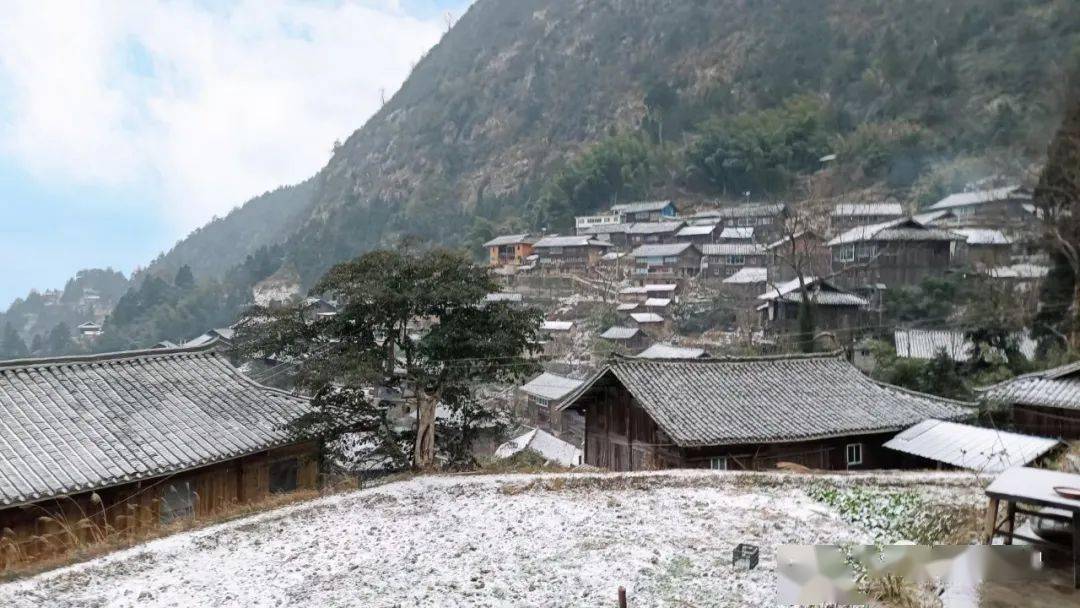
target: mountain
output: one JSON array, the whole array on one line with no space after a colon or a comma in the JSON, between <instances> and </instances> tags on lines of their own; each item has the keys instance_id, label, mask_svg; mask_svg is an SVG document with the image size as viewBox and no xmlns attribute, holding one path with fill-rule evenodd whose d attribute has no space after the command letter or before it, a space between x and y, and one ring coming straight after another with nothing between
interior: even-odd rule
<instances>
[{"instance_id":1,"label":"mountain","mask_svg":"<svg viewBox=\"0 0 1080 608\"><path fill-rule=\"evenodd\" d=\"M222 218L216 218L204 226L197 229L167 252L155 259L147 270L150 274L172 277L186 264L197 278L220 279L230 270L260 249L284 242L290 235L296 221L301 218L312 202L313 180L309 179L297 185L282 187L251 199Z\"/></svg>"},{"instance_id":2,"label":"mountain","mask_svg":"<svg viewBox=\"0 0 1080 608\"><path fill-rule=\"evenodd\" d=\"M1068 76L1080 70L1080 3L1070 0L612 0L479 0L419 62L401 88L369 121L339 144L327 166L305 183L266 194L190 235L140 274L110 329L120 337L99 343L129 347L179 337L231 317L251 299L251 286L282 270L308 287L332 264L409 236L471 250L495 232L517 230L569 231L573 216L637 197L673 196L693 201L741 198L799 200L810 175L823 197L856 193L926 202L991 174L1019 175L1040 161L1072 88ZM189 265L200 287L180 290L158 282L143 288L147 275L168 284L183 265Z\"/></svg>"}]
</instances>

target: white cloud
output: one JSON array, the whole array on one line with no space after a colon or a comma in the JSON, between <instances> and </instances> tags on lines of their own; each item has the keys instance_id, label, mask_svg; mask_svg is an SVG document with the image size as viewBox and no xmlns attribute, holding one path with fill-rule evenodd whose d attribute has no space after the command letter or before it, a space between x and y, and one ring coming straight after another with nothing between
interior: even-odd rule
<instances>
[{"instance_id":1,"label":"white cloud","mask_svg":"<svg viewBox=\"0 0 1080 608\"><path fill-rule=\"evenodd\" d=\"M411 65L436 42L444 26L438 17L426 21L408 16L391 0L348 1L321 3L281 0L241 0L221 9L211 3L99 1L50 3L31 0L6 6L0 17L0 151L24 169L42 177L121 189L145 189L182 232L265 190L313 175L328 160L331 143L358 128L379 107L381 90L390 96L407 75Z\"/></svg>"}]
</instances>

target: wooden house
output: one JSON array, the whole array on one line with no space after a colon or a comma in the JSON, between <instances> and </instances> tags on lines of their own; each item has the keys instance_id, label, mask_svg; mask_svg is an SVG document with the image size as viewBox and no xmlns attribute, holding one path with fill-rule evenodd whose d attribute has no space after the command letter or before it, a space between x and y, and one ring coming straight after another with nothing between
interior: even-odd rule
<instances>
[{"instance_id":1,"label":"wooden house","mask_svg":"<svg viewBox=\"0 0 1080 608\"><path fill-rule=\"evenodd\" d=\"M967 191L950 195L925 209L929 212L940 211L950 211L956 218L942 224L957 227L1011 228L1020 229L1033 227L1037 222L1032 205L1032 197L1031 192L1019 186L1009 186L999 188Z\"/></svg>"},{"instance_id":2,"label":"wooden house","mask_svg":"<svg viewBox=\"0 0 1080 608\"><path fill-rule=\"evenodd\" d=\"M1080 361L1062 366L1022 375L992 386L982 392L982 399L993 406L1004 409L1005 421L1022 433L1071 440L1080 439Z\"/></svg>"},{"instance_id":3,"label":"wooden house","mask_svg":"<svg viewBox=\"0 0 1080 608\"><path fill-rule=\"evenodd\" d=\"M606 242L599 241L590 236L552 236L543 238L534 244L534 250L539 258L539 264L542 269L549 270L581 270L597 266L600 262L603 255L612 245Z\"/></svg>"},{"instance_id":4,"label":"wooden house","mask_svg":"<svg viewBox=\"0 0 1080 608\"><path fill-rule=\"evenodd\" d=\"M702 261L701 252L697 246L689 243L678 243L674 244L642 245L633 250L630 254L634 261L633 277L639 279L646 279L658 277L676 278L696 276L700 270Z\"/></svg>"},{"instance_id":5,"label":"wooden house","mask_svg":"<svg viewBox=\"0 0 1080 608\"><path fill-rule=\"evenodd\" d=\"M894 220L904 216L903 206L898 203L847 203L836 205L830 214L830 230L834 233L842 232L858 226L870 225Z\"/></svg>"},{"instance_id":6,"label":"wooden house","mask_svg":"<svg viewBox=\"0 0 1080 608\"><path fill-rule=\"evenodd\" d=\"M625 249L629 247L628 240L628 232L632 225L625 223L620 223L616 224L600 224L577 228L577 236L590 236L596 240L609 243L614 247L620 249Z\"/></svg>"},{"instance_id":7,"label":"wooden house","mask_svg":"<svg viewBox=\"0 0 1080 608\"><path fill-rule=\"evenodd\" d=\"M557 408L564 398L580 387L583 381L570 378L547 372L543 372L519 388L518 413L535 427L543 429L577 446L582 445L584 432L583 419L577 412L567 412Z\"/></svg>"},{"instance_id":8,"label":"wooden house","mask_svg":"<svg viewBox=\"0 0 1080 608\"><path fill-rule=\"evenodd\" d=\"M766 265L770 274L770 279L776 282L784 282L797 277L796 267L800 267L804 275L823 276L829 274L831 267L831 252L824 238L815 232L807 230L803 230L774 241L766 246Z\"/></svg>"},{"instance_id":9,"label":"wooden house","mask_svg":"<svg viewBox=\"0 0 1080 608\"><path fill-rule=\"evenodd\" d=\"M637 327L614 326L609 328L599 335L599 338L616 345L627 351L638 351L645 347L649 337Z\"/></svg>"},{"instance_id":10,"label":"wooden house","mask_svg":"<svg viewBox=\"0 0 1080 608\"><path fill-rule=\"evenodd\" d=\"M988 228L956 228L951 231L961 236L963 241L953 241L953 264L958 267L976 270L984 270L1009 265L1012 257L1013 239L1001 230Z\"/></svg>"},{"instance_id":11,"label":"wooden house","mask_svg":"<svg viewBox=\"0 0 1080 608\"><path fill-rule=\"evenodd\" d=\"M941 228L924 225L911 218L902 218L890 222L854 228L841 234L828 242L832 260L832 272L839 284L854 288L883 284L889 287L918 284L926 278L943 276L950 269L952 244L963 237Z\"/></svg>"},{"instance_id":12,"label":"wooden house","mask_svg":"<svg viewBox=\"0 0 1080 608\"><path fill-rule=\"evenodd\" d=\"M209 515L237 504L256 502L273 493L316 488L319 458L317 444L297 438L281 426L310 410L308 400L259 385L236 371L213 346L199 349L159 349L99 355L0 362L0 504L0 571L17 558L24 560L61 554L108 527L118 534L134 533L189 517Z\"/></svg>"},{"instance_id":13,"label":"wooden house","mask_svg":"<svg viewBox=\"0 0 1080 608\"><path fill-rule=\"evenodd\" d=\"M527 233L499 236L483 244L489 255L489 266L496 267L511 265L522 265L527 257L533 254L533 245L536 240Z\"/></svg>"},{"instance_id":14,"label":"wooden house","mask_svg":"<svg viewBox=\"0 0 1080 608\"><path fill-rule=\"evenodd\" d=\"M956 420L974 416L975 409L969 404L917 393L872 381L836 354L753 358L655 360L618 357L584 384L560 406L582 412L585 419L584 463L617 471L681 468L767 469L785 461L813 468L838 470L889 468L897 462L896 454L881 447L883 443L902 430L929 418Z\"/></svg>"},{"instance_id":15,"label":"wooden house","mask_svg":"<svg viewBox=\"0 0 1080 608\"><path fill-rule=\"evenodd\" d=\"M677 242L676 235L683 228L684 223L680 221L663 221L661 222L641 222L630 225L626 231L627 245L632 248L648 244L667 244Z\"/></svg>"},{"instance_id":16,"label":"wooden house","mask_svg":"<svg viewBox=\"0 0 1080 608\"><path fill-rule=\"evenodd\" d=\"M623 222L633 223L640 222L657 222L667 219L674 219L677 215L677 207L671 200L662 200L660 201L647 201L635 202L613 205L609 211L622 217Z\"/></svg>"},{"instance_id":17,"label":"wooden house","mask_svg":"<svg viewBox=\"0 0 1080 608\"><path fill-rule=\"evenodd\" d=\"M848 330L866 325L868 301L854 294L839 288L828 281L814 277L804 277L803 281L814 308L816 330ZM799 312L803 297L798 278L784 283L770 285L763 294L758 296L761 326L771 333L790 335L799 330L798 322Z\"/></svg>"},{"instance_id":18,"label":"wooden house","mask_svg":"<svg viewBox=\"0 0 1080 608\"><path fill-rule=\"evenodd\" d=\"M717 220L725 227L754 227L756 238L763 242L778 238L788 211L787 206L783 203L751 203L721 207L707 211L708 216Z\"/></svg>"},{"instance_id":19,"label":"wooden house","mask_svg":"<svg viewBox=\"0 0 1080 608\"><path fill-rule=\"evenodd\" d=\"M723 243L743 243L756 242L754 227L736 227L728 226L722 228L717 238L716 242Z\"/></svg>"},{"instance_id":20,"label":"wooden house","mask_svg":"<svg viewBox=\"0 0 1080 608\"><path fill-rule=\"evenodd\" d=\"M766 250L765 246L755 243L716 243L702 246L703 259L702 264L703 277L726 278L746 267L766 267Z\"/></svg>"}]
</instances>

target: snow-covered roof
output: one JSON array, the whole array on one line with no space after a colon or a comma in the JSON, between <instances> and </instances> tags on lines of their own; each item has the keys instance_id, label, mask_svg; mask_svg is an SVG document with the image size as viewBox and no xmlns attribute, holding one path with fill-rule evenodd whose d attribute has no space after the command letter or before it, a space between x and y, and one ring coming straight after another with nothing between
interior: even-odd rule
<instances>
[{"instance_id":1,"label":"snow-covered roof","mask_svg":"<svg viewBox=\"0 0 1080 608\"><path fill-rule=\"evenodd\" d=\"M708 256L744 255L761 255L765 253L765 247L757 243L719 243L715 244L705 244L701 247L703 255Z\"/></svg>"},{"instance_id":2,"label":"snow-covered roof","mask_svg":"<svg viewBox=\"0 0 1080 608\"><path fill-rule=\"evenodd\" d=\"M961 362L970 360L973 344L961 331L937 329L898 329L893 332L897 357L928 360L934 358L942 350L953 360ZM1020 352L1029 360L1034 358L1038 343L1025 332L1020 332L1013 336L1017 342Z\"/></svg>"},{"instance_id":3,"label":"snow-covered roof","mask_svg":"<svg viewBox=\"0 0 1080 608\"><path fill-rule=\"evenodd\" d=\"M951 231L963 237L968 245L1009 245L1013 243L1012 239L999 229L974 228L958 228Z\"/></svg>"},{"instance_id":4,"label":"snow-covered roof","mask_svg":"<svg viewBox=\"0 0 1080 608\"><path fill-rule=\"evenodd\" d=\"M500 292L496 293L489 293L484 297L485 302L523 302L523 297L522 293Z\"/></svg>"},{"instance_id":5,"label":"snow-covered roof","mask_svg":"<svg viewBox=\"0 0 1080 608\"><path fill-rule=\"evenodd\" d=\"M955 193L942 199L928 208L930 210L940 210L988 203L1017 198L1027 199L1031 197L1016 185L992 189Z\"/></svg>"},{"instance_id":6,"label":"snow-covered roof","mask_svg":"<svg viewBox=\"0 0 1080 608\"><path fill-rule=\"evenodd\" d=\"M634 249L630 255L635 258L648 257L658 257L677 256L692 248L696 249L695 245L688 243L674 243L672 244L650 244L642 245Z\"/></svg>"},{"instance_id":7,"label":"snow-covered roof","mask_svg":"<svg viewBox=\"0 0 1080 608\"><path fill-rule=\"evenodd\" d=\"M1025 374L992 386L984 391L983 398L989 401L1033 406L1074 410L1080 411L1080 362L1076 362L1046 370Z\"/></svg>"},{"instance_id":8,"label":"snow-covered roof","mask_svg":"<svg viewBox=\"0 0 1080 608\"><path fill-rule=\"evenodd\" d=\"M632 213L652 211L661 211L673 203L669 200L661 200L659 201L644 201L625 203L613 205L610 210L616 213Z\"/></svg>"},{"instance_id":9,"label":"snow-covered roof","mask_svg":"<svg viewBox=\"0 0 1080 608\"><path fill-rule=\"evenodd\" d=\"M522 234L500 235L484 243L483 247L490 247L531 243L533 239L531 239L528 233L520 233Z\"/></svg>"},{"instance_id":10,"label":"snow-covered roof","mask_svg":"<svg viewBox=\"0 0 1080 608\"><path fill-rule=\"evenodd\" d=\"M649 347L637 355L638 358L655 359L693 359L708 356L704 349L698 348L681 347L663 343L657 343Z\"/></svg>"},{"instance_id":11,"label":"snow-covered roof","mask_svg":"<svg viewBox=\"0 0 1080 608\"><path fill-rule=\"evenodd\" d=\"M593 239L590 235L579 235L577 236L552 236L544 238L534 244L534 248L539 249L557 247L592 246L603 247L610 247L611 244Z\"/></svg>"},{"instance_id":12,"label":"snow-covered roof","mask_svg":"<svg viewBox=\"0 0 1080 608\"><path fill-rule=\"evenodd\" d=\"M803 278L807 288L810 292L811 301L819 305L850 306L866 307L868 303L865 299L840 289L828 282L813 276ZM776 285L770 285L763 294L759 295L757 299L771 301L778 300L788 302L802 302L802 295L798 278Z\"/></svg>"},{"instance_id":13,"label":"snow-covered roof","mask_svg":"<svg viewBox=\"0 0 1080 608\"><path fill-rule=\"evenodd\" d=\"M913 215L912 218L919 223L926 225L932 225L936 222L943 219L955 219L955 214L950 210L944 210L931 211Z\"/></svg>"},{"instance_id":14,"label":"snow-covered roof","mask_svg":"<svg viewBox=\"0 0 1080 608\"><path fill-rule=\"evenodd\" d=\"M699 225L693 225L684 227L677 232L676 237L707 236L715 232L718 226L717 224L703 224Z\"/></svg>"},{"instance_id":15,"label":"snow-covered roof","mask_svg":"<svg viewBox=\"0 0 1080 608\"><path fill-rule=\"evenodd\" d=\"M988 473L999 473L1009 468L1028 465L1062 444L1059 440L1020 434L936 419L927 419L900 433L883 445L887 448L963 468Z\"/></svg>"},{"instance_id":16,"label":"snow-covered roof","mask_svg":"<svg viewBox=\"0 0 1080 608\"><path fill-rule=\"evenodd\" d=\"M622 295L643 294L647 293L646 286L629 286L624 288L620 289L619 294Z\"/></svg>"},{"instance_id":17,"label":"snow-covered roof","mask_svg":"<svg viewBox=\"0 0 1080 608\"><path fill-rule=\"evenodd\" d=\"M562 398L580 386L582 381L569 378L546 372L544 372L529 382L521 386L521 390L527 393L548 399L557 400Z\"/></svg>"},{"instance_id":18,"label":"snow-covered roof","mask_svg":"<svg viewBox=\"0 0 1080 608\"><path fill-rule=\"evenodd\" d=\"M626 230L627 234L652 234L677 232L684 226L684 222L680 221L667 221L665 222L642 222L631 224L629 228Z\"/></svg>"},{"instance_id":19,"label":"snow-covered roof","mask_svg":"<svg viewBox=\"0 0 1080 608\"><path fill-rule=\"evenodd\" d=\"M754 236L754 227L725 227L721 232L720 239L741 240L752 240Z\"/></svg>"},{"instance_id":20,"label":"snow-covered roof","mask_svg":"<svg viewBox=\"0 0 1080 608\"><path fill-rule=\"evenodd\" d=\"M673 284L647 284L643 287L646 293L672 293L677 290L677 285Z\"/></svg>"},{"instance_id":21,"label":"snow-covered roof","mask_svg":"<svg viewBox=\"0 0 1080 608\"><path fill-rule=\"evenodd\" d=\"M960 236L952 232L922 224L910 217L906 217L875 224L855 227L844 232L827 243L830 247L839 245L867 241L946 241L963 240Z\"/></svg>"},{"instance_id":22,"label":"snow-covered roof","mask_svg":"<svg viewBox=\"0 0 1080 608\"><path fill-rule=\"evenodd\" d=\"M579 235L602 234L626 233L632 225L631 223L620 223L616 224L599 224L588 226L577 227L576 231Z\"/></svg>"},{"instance_id":23,"label":"snow-covered roof","mask_svg":"<svg viewBox=\"0 0 1080 608\"><path fill-rule=\"evenodd\" d=\"M525 434L508 441L499 446L495 453L495 458L507 458L527 449L531 450L539 454L547 460L566 467L582 465L583 459L583 452L579 448L552 435L540 429L535 429Z\"/></svg>"},{"instance_id":24,"label":"snow-covered roof","mask_svg":"<svg viewBox=\"0 0 1080 608\"><path fill-rule=\"evenodd\" d=\"M663 308L670 305L672 300L669 298L649 298L643 303L647 307Z\"/></svg>"},{"instance_id":25,"label":"snow-covered roof","mask_svg":"<svg viewBox=\"0 0 1080 608\"><path fill-rule=\"evenodd\" d=\"M831 214L834 217L860 217L865 216L876 217L881 216L886 217L891 216L898 217L904 214L903 206L899 203L849 203L847 204L840 204L835 207Z\"/></svg>"},{"instance_id":26,"label":"snow-covered roof","mask_svg":"<svg viewBox=\"0 0 1080 608\"><path fill-rule=\"evenodd\" d=\"M574 323L573 321L553 321L545 320L542 324L541 329L545 331L569 331L573 329Z\"/></svg>"},{"instance_id":27,"label":"snow-covered roof","mask_svg":"<svg viewBox=\"0 0 1080 608\"><path fill-rule=\"evenodd\" d=\"M619 312L628 312L637 309L639 305L638 303L622 303L617 306L616 310Z\"/></svg>"},{"instance_id":28,"label":"snow-covered roof","mask_svg":"<svg viewBox=\"0 0 1080 608\"><path fill-rule=\"evenodd\" d=\"M786 205L783 203L750 203L741 205L727 206L699 212L694 216L703 217L713 217L729 219L737 218L760 217L771 217L779 215L785 211Z\"/></svg>"},{"instance_id":29,"label":"snow-covered roof","mask_svg":"<svg viewBox=\"0 0 1080 608\"><path fill-rule=\"evenodd\" d=\"M664 320L662 316L656 313L644 312L642 313L631 313L631 317L636 323L641 324L662 323Z\"/></svg>"},{"instance_id":30,"label":"snow-covered roof","mask_svg":"<svg viewBox=\"0 0 1080 608\"><path fill-rule=\"evenodd\" d=\"M1017 264L992 268L987 270L986 274L992 278L1007 279L1034 279L1043 278L1047 276L1049 272L1049 267L1041 265L1024 263L1026 264Z\"/></svg>"},{"instance_id":31,"label":"snow-covered roof","mask_svg":"<svg viewBox=\"0 0 1080 608\"><path fill-rule=\"evenodd\" d=\"M600 338L612 340L626 340L631 339L638 335L641 330L635 327L630 327L612 326L601 334Z\"/></svg>"},{"instance_id":32,"label":"snow-covered roof","mask_svg":"<svg viewBox=\"0 0 1080 608\"><path fill-rule=\"evenodd\" d=\"M757 267L743 267L730 276L722 280L722 283L731 284L748 284L763 283L767 281L768 273L767 268Z\"/></svg>"}]
</instances>

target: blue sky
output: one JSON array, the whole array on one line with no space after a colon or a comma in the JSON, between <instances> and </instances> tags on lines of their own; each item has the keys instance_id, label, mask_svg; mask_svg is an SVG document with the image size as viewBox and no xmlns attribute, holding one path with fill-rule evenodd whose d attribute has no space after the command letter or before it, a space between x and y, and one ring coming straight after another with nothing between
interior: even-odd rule
<instances>
[{"instance_id":1,"label":"blue sky","mask_svg":"<svg viewBox=\"0 0 1080 608\"><path fill-rule=\"evenodd\" d=\"M130 274L197 226L266 190L305 179L326 163L333 140L346 137L377 109L380 95L393 93L422 53L435 43L445 28L446 13L459 18L469 2L456 0L263 0L67 3L28 0L6 4L0 19L0 260L0 309L29 290L59 287L80 268L109 266Z\"/></svg>"}]
</instances>

